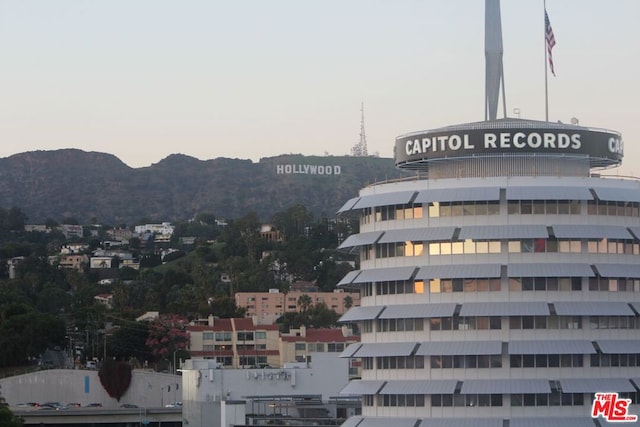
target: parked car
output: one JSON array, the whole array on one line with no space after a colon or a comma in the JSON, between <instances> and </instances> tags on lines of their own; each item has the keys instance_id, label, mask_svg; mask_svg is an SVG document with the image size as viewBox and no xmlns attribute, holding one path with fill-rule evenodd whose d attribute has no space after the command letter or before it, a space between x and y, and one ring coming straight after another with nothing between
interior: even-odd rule
<instances>
[{"instance_id":1,"label":"parked car","mask_svg":"<svg viewBox=\"0 0 640 427\"><path fill-rule=\"evenodd\" d=\"M59 402L48 402L41 404L39 408L41 410L64 410L68 409L67 406Z\"/></svg>"},{"instance_id":2,"label":"parked car","mask_svg":"<svg viewBox=\"0 0 640 427\"><path fill-rule=\"evenodd\" d=\"M138 406L134 404L126 404L126 403L119 406L122 408L138 408Z\"/></svg>"},{"instance_id":3,"label":"parked car","mask_svg":"<svg viewBox=\"0 0 640 427\"><path fill-rule=\"evenodd\" d=\"M18 407L24 407L37 408L41 405L39 403L35 402L26 402L24 403L20 403L15 406Z\"/></svg>"},{"instance_id":4,"label":"parked car","mask_svg":"<svg viewBox=\"0 0 640 427\"><path fill-rule=\"evenodd\" d=\"M174 402L165 405L166 408L181 408L182 406L182 402Z\"/></svg>"},{"instance_id":5,"label":"parked car","mask_svg":"<svg viewBox=\"0 0 640 427\"><path fill-rule=\"evenodd\" d=\"M85 406L86 407L102 407L102 404L100 403L90 403Z\"/></svg>"}]
</instances>

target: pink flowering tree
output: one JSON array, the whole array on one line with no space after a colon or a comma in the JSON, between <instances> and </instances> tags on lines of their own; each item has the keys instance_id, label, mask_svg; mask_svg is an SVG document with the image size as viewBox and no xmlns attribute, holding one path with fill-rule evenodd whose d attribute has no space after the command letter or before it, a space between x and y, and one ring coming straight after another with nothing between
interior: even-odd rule
<instances>
[{"instance_id":1,"label":"pink flowering tree","mask_svg":"<svg viewBox=\"0 0 640 427\"><path fill-rule=\"evenodd\" d=\"M145 343L152 353L157 359L162 359L170 357L176 350L185 350L188 346L190 337L186 327L189 321L185 318L177 315L170 314L160 315L160 316L149 324L149 335Z\"/></svg>"}]
</instances>

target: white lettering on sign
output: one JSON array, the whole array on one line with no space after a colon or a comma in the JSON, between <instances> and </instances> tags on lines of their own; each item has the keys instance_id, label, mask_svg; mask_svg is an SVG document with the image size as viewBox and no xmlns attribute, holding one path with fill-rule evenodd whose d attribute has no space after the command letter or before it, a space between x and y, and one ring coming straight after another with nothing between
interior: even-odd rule
<instances>
[{"instance_id":1,"label":"white lettering on sign","mask_svg":"<svg viewBox=\"0 0 640 427\"><path fill-rule=\"evenodd\" d=\"M284 165L276 165L276 174L297 174L320 175L330 176L331 175L341 175L341 165L308 165L292 164L286 164Z\"/></svg>"}]
</instances>

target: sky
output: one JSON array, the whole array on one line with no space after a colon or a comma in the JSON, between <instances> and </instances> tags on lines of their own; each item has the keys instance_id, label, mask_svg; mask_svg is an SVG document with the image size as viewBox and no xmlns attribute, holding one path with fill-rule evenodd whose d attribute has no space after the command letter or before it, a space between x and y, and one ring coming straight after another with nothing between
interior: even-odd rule
<instances>
[{"instance_id":1,"label":"sky","mask_svg":"<svg viewBox=\"0 0 640 427\"><path fill-rule=\"evenodd\" d=\"M72 148L113 154L133 168L149 166L176 152L205 160L222 157L258 160L282 154L346 155L359 140L362 101L369 153L392 158L395 137L406 133L484 119L484 1L475 0L0 0L0 158L27 151ZM625 142L625 158L615 174L640 176L640 118L638 114L640 63L640 0L545 0L557 44L553 49L556 77L548 73L549 120L568 122L575 116L581 125L620 131ZM545 81L543 0L501 0L507 115L536 120L545 120Z\"/></svg>"}]
</instances>

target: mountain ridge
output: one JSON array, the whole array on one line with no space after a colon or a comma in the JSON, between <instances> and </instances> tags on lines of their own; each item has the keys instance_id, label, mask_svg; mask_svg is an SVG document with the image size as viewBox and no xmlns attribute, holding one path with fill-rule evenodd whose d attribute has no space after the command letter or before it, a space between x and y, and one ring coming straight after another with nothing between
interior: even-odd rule
<instances>
[{"instance_id":1,"label":"mountain ridge","mask_svg":"<svg viewBox=\"0 0 640 427\"><path fill-rule=\"evenodd\" d=\"M299 154L285 154L262 158L257 162L247 159L218 158L203 160L183 154L172 154L147 167L132 168L112 154L71 149L48 150L21 153L0 159L0 208L18 207L27 215L29 223L41 223L48 219L58 221L72 217L83 223L93 218L105 224L131 224L143 218L159 221L171 221L190 218L200 212L210 212L221 218L238 218L252 211L256 212L263 221L269 221L274 214L296 204L302 204L318 218L322 216L333 217L336 211L349 199L356 196L360 188L380 180L401 178L410 175L395 168L393 158L330 156L306 156Z\"/></svg>"}]
</instances>

